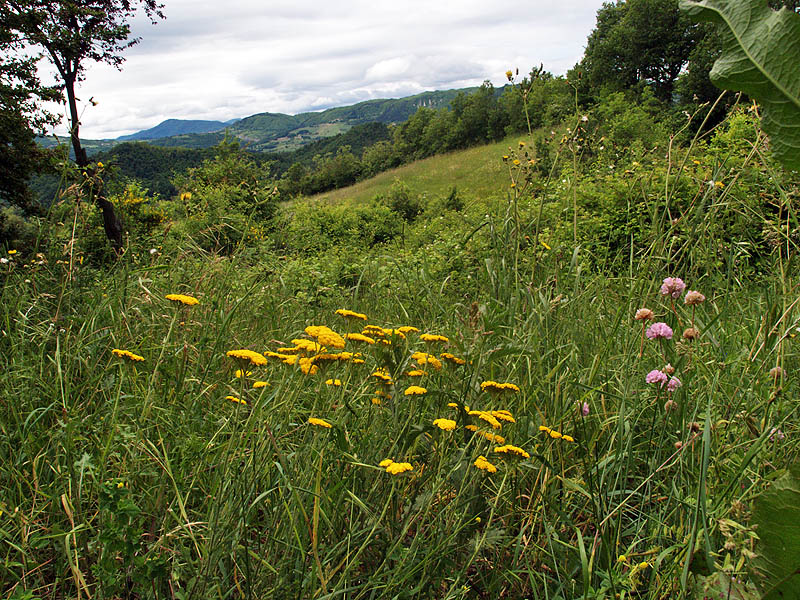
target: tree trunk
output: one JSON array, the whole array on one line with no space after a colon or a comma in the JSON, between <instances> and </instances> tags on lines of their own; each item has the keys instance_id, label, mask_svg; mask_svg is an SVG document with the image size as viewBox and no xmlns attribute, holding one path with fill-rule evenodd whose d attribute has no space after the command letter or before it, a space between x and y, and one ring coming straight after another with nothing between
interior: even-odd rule
<instances>
[{"instance_id":1,"label":"tree trunk","mask_svg":"<svg viewBox=\"0 0 800 600\"><path fill-rule=\"evenodd\" d=\"M93 171L88 168L89 163L86 151L81 144L79 136L79 118L76 99L74 90L75 78L71 77L65 77L65 82L70 114L70 137L75 156L76 164L89 175L94 175ZM117 254L121 253L123 248L122 231L122 224L115 212L113 204L105 198L103 189L101 187L93 192L93 200L102 212L104 231L112 247Z\"/></svg>"}]
</instances>

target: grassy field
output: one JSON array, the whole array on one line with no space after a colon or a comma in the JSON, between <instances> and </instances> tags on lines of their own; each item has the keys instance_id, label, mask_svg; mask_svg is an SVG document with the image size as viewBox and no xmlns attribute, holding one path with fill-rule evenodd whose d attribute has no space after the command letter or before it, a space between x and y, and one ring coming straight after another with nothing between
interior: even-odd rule
<instances>
[{"instance_id":1,"label":"grassy field","mask_svg":"<svg viewBox=\"0 0 800 600\"><path fill-rule=\"evenodd\" d=\"M557 181L581 181L581 188L531 183L532 195L508 184L526 179L501 157L519 155L518 139L422 161L324 197L342 213L296 212L286 227L316 217L342 219L342 234L310 252L275 242L305 230L309 240L340 233L331 229L298 228L243 240L230 252L203 249L193 239L168 237L179 225L171 222L113 263L98 264L87 246L60 233L82 230L84 204L43 232L40 248L5 249L0 271L0 503L0 588L5 598L438 598L758 598L771 581L763 558L776 548L768 537L758 542L759 499L797 460L797 272L794 234L769 212L796 197L797 182L760 160L746 161L752 147L720 139L708 147L636 170L640 156L617 160L613 175L604 156L578 173L565 166ZM366 245L363 231L390 214L380 205L358 222L345 221L353 206L386 191L396 177L430 200L457 186L467 209L449 211L432 202L385 241ZM604 214L603 196L629 209ZM598 266L601 249L625 261Z\"/></svg>"},{"instance_id":2,"label":"grassy field","mask_svg":"<svg viewBox=\"0 0 800 600\"><path fill-rule=\"evenodd\" d=\"M421 160L390 170L351 186L316 196L311 199L332 203L353 202L367 202L379 194L385 194L396 179L403 181L414 194L431 196L446 196L455 185L466 202L477 203L490 198L506 198L509 184L508 171L501 158L518 145L519 140L527 140L528 136L511 136L500 142Z\"/></svg>"}]
</instances>

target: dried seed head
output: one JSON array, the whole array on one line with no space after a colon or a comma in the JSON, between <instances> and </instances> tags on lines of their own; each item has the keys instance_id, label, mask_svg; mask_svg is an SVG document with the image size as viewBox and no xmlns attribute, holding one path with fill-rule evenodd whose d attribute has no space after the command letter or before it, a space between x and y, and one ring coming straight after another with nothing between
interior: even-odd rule
<instances>
[{"instance_id":1,"label":"dried seed head","mask_svg":"<svg viewBox=\"0 0 800 600\"><path fill-rule=\"evenodd\" d=\"M683 333L683 337L685 340L692 341L699 338L700 332L696 328L692 327L686 329Z\"/></svg>"}]
</instances>

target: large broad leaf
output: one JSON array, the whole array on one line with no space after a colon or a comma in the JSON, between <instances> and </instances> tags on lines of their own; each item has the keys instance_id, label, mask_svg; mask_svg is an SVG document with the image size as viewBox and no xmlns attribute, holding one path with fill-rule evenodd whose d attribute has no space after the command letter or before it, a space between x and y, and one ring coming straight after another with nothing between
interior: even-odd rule
<instances>
[{"instance_id":1,"label":"large broad leaf","mask_svg":"<svg viewBox=\"0 0 800 600\"><path fill-rule=\"evenodd\" d=\"M762 122L765 132L769 135L774 154L787 168L800 169L800 15L785 8L774 12L764 0L680 0L680 7L695 19L717 23L723 40L722 55L715 63L710 73L711 82L724 89L741 91L756 99L763 107Z\"/></svg>"},{"instance_id":2,"label":"large broad leaf","mask_svg":"<svg viewBox=\"0 0 800 600\"><path fill-rule=\"evenodd\" d=\"M778 479L755 499L752 515L752 524L757 525L756 529L759 539L755 549L757 556L751 563L758 584L765 600L787 600L800 598L800 464L795 464L788 473Z\"/></svg>"}]
</instances>

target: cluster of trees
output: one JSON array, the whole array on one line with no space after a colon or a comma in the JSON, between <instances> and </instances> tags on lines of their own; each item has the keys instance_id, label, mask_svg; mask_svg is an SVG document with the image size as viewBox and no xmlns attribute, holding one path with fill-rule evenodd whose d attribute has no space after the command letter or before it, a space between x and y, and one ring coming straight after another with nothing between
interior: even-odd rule
<instances>
[{"instance_id":1,"label":"cluster of trees","mask_svg":"<svg viewBox=\"0 0 800 600\"><path fill-rule=\"evenodd\" d=\"M363 126L327 142L329 147L321 152L313 146L293 154L294 162L286 168L278 167L277 173L281 175L280 188L286 196L311 195L346 186L397 166L434 155L499 140L510 134L527 131L529 126L533 128L558 123L574 111L574 91L563 77L556 77L540 69L516 83L497 90L488 81L471 93L460 92L448 107L437 109L421 107L405 122L391 128L381 126L385 135L370 145L355 147L347 142L363 138Z\"/></svg>"},{"instance_id":2,"label":"cluster of trees","mask_svg":"<svg viewBox=\"0 0 800 600\"><path fill-rule=\"evenodd\" d=\"M497 91L487 82L474 92L457 94L447 109L420 108L409 120L391 128L377 123L363 126L333 140L323 140L291 155L277 154L255 162L280 177L279 188L285 195L313 194L344 186L401 164L440 153L500 139L507 135L561 122L566 116L624 94L633 102L644 97L658 100L666 110L712 100L719 94L707 75L720 50L720 40L712 26L692 23L678 8L678 0L619 0L602 4L581 61L563 78L538 70L518 81ZM92 180L91 199L102 212L104 232L116 250L122 246L122 227L81 145L75 89L91 62L103 62L120 68L123 50L138 42L130 37L129 21L140 9L154 22L163 16L158 0L0 0L0 205L14 205L30 213L37 208L27 185L31 175L44 169L44 154L34 143L34 132L55 120L41 108L44 100L63 100L68 108L71 142L77 176ZM170 161L175 167L200 165L209 156L177 153L166 157L134 145L126 149L126 163L138 165L131 177L159 171L156 191L174 195L174 170L168 173L158 166ZM38 78L38 61L45 57L57 73L56 85L47 87ZM800 0L769 0L770 6L800 11Z\"/></svg>"}]
</instances>

